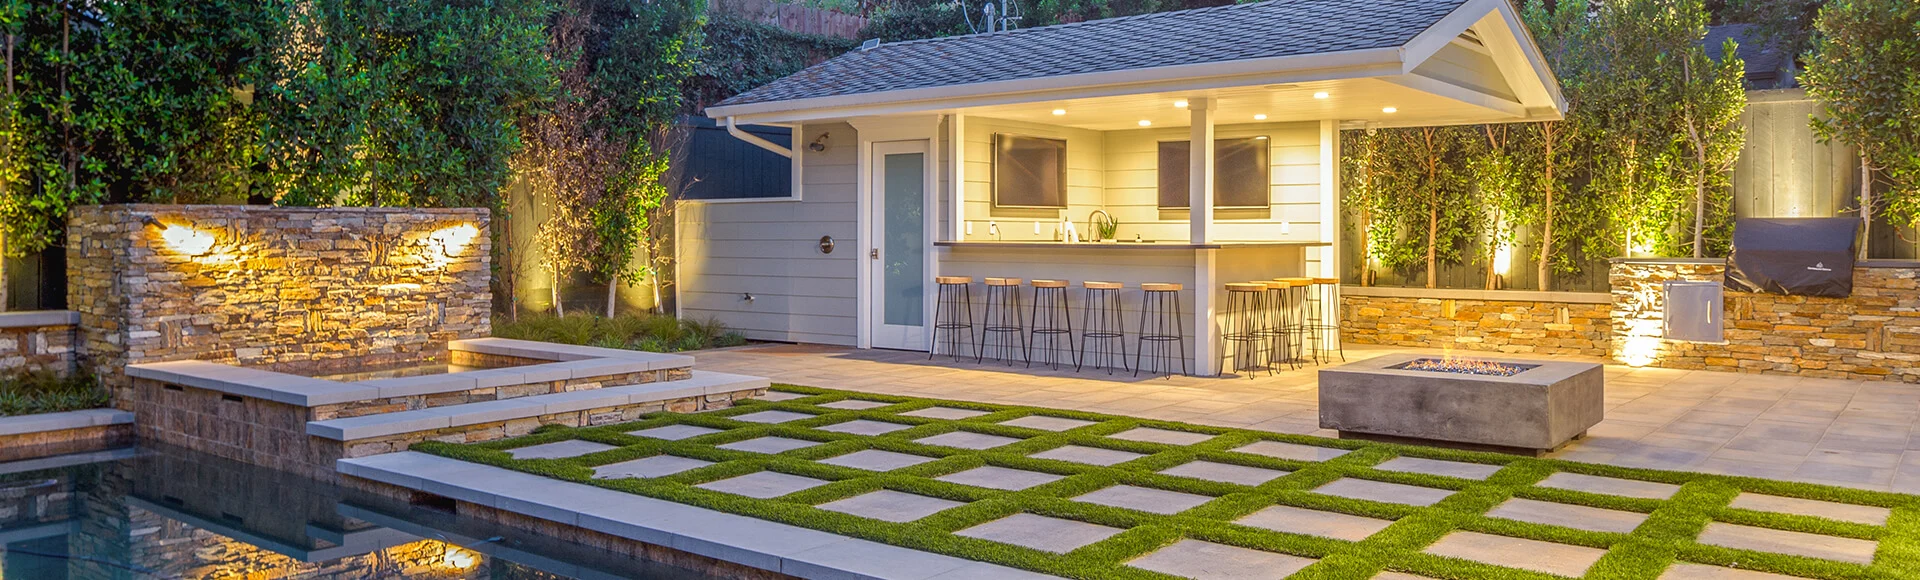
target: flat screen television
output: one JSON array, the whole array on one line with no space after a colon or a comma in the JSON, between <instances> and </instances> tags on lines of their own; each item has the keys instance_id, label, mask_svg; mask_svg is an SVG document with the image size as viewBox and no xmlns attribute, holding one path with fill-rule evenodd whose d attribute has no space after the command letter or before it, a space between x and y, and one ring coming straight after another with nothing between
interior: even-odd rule
<instances>
[{"instance_id":1,"label":"flat screen television","mask_svg":"<svg viewBox=\"0 0 1920 580\"><path fill-rule=\"evenodd\" d=\"M999 207L1030 208L1066 208L1067 203L1065 157L1067 144L1065 140L996 133L993 140L994 152L992 164L993 180L993 204Z\"/></svg>"},{"instance_id":2,"label":"flat screen television","mask_svg":"<svg viewBox=\"0 0 1920 580\"><path fill-rule=\"evenodd\" d=\"M1215 208L1264 208L1269 206L1270 167L1268 141L1264 136L1215 140L1214 204ZM1158 143L1158 206L1162 208L1189 208L1190 146L1189 141L1168 141Z\"/></svg>"}]
</instances>

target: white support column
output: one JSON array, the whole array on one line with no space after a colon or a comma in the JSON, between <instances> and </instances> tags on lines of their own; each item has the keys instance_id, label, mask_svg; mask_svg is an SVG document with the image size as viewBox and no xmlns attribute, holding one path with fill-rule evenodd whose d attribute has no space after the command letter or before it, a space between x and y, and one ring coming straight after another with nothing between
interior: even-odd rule
<instances>
[{"instance_id":1,"label":"white support column","mask_svg":"<svg viewBox=\"0 0 1920 580\"><path fill-rule=\"evenodd\" d=\"M1214 104L1209 97L1188 98L1188 106L1191 116L1190 139L1190 164L1189 173L1190 199L1189 214L1191 243L1204 244L1212 243L1215 153L1214 142Z\"/></svg>"},{"instance_id":2,"label":"white support column","mask_svg":"<svg viewBox=\"0 0 1920 580\"><path fill-rule=\"evenodd\" d=\"M966 189L965 126L966 117L964 113L955 113L950 116L948 141L950 148L949 200L952 219L950 221L950 239L954 241L965 241L966 217L964 211L965 205L964 198Z\"/></svg>"},{"instance_id":3,"label":"white support column","mask_svg":"<svg viewBox=\"0 0 1920 580\"><path fill-rule=\"evenodd\" d=\"M1215 155L1214 101L1207 97L1187 98L1191 118L1189 183L1190 191L1189 219L1190 223L1190 241L1195 244L1209 244L1213 242ZM1214 348L1217 335L1215 298L1216 294L1215 266L1217 250L1199 248L1195 253L1195 267L1193 288L1194 304L1194 369L1198 376L1217 376L1220 371L1220 362Z\"/></svg>"},{"instance_id":4,"label":"white support column","mask_svg":"<svg viewBox=\"0 0 1920 580\"><path fill-rule=\"evenodd\" d=\"M1319 256L1319 268L1317 277L1338 278L1342 272L1340 261L1342 253L1339 249L1341 204L1341 145L1338 120L1321 120L1320 125L1320 228L1319 241L1331 244L1317 249Z\"/></svg>"}]
</instances>

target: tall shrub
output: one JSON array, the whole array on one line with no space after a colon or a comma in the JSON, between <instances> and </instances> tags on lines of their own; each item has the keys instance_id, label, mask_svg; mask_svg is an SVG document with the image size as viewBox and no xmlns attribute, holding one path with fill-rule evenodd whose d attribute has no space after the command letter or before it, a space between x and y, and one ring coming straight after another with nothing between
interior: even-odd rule
<instances>
[{"instance_id":1,"label":"tall shrub","mask_svg":"<svg viewBox=\"0 0 1920 580\"><path fill-rule=\"evenodd\" d=\"M1459 263L1463 258L1464 248L1474 235L1480 209L1472 198L1467 172L1461 170L1465 153L1461 129L1436 127L1390 130L1386 144L1394 165L1387 173L1386 191L1390 200L1387 205L1405 234L1397 242L1405 249L1392 253L1397 257L1414 257L1425 271L1427 288L1437 288L1439 266L1443 263ZM1413 264L1404 261L1395 265L1403 267Z\"/></svg>"},{"instance_id":2,"label":"tall shrub","mask_svg":"<svg viewBox=\"0 0 1920 580\"><path fill-rule=\"evenodd\" d=\"M1909 0L1833 0L1820 10L1812 51L1805 56L1807 70L1801 79L1827 115L1812 119L1814 129L1825 140L1839 140L1856 148L1861 158L1858 202L1863 234L1869 232L1877 209L1884 208L1889 222L1909 226L1920 225L1920 4ZM1874 171L1881 171L1892 186L1883 200L1873 199ZM1861 257L1866 258L1868 243L1860 246Z\"/></svg>"},{"instance_id":3,"label":"tall shrub","mask_svg":"<svg viewBox=\"0 0 1920 580\"><path fill-rule=\"evenodd\" d=\"M553 8L544 0L446 1L436 0L304 0L294 3L288 22L290 38L273 53L276 81L260 88L256 102L265 116L266 158L279 203L289 205L490 206L509 176L508 159L522 147L518 121L541 102L552 85L551 64L544 54L545 20Z\"/></svg>"}]
</instances>

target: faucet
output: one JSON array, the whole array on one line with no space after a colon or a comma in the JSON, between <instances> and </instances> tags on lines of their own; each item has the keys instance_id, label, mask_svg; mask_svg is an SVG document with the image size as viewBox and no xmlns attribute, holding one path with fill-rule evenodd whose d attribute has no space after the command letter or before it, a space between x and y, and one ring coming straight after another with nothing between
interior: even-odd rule
<instances>
[{"instance_id":1,"label":"faucet","mask_svg":"<svg viewBox=\"0 0 1920 580\"><path fill-rule=\"evenodd\" d=\"M1097 216L1104 218L1104 222L1109 225L1117 224L1112 216L1102 209L1095 209L1089 215L1087 237L1088 241L1097 242L1103 239L1100 228L1096 225L1095 218Z\"/></svg>"}]
</instances>

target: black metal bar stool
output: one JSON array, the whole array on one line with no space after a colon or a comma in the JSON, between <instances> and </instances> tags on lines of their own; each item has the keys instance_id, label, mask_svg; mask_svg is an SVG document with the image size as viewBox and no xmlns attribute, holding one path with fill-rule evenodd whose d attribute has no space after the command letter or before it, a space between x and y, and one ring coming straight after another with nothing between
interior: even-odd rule
<instances>
[{"instance_id":1,"label":"black metal bar stool","mask_svg":"<svg viewBox=\"0 0 1920 580\"><path fill-rule=\"evenodd\" d=\"M1305 364L1312 360L1313 351L1307 346L1312 330L1306 321L1308 306L1309 290L1313 279L1304 277L1287 277L1274 280L1288 284L1283 300L1282 308L1286 309L1287 321L1286 332L1289 362Z\"/></svg>"},{"instance_id":2,"label":"black metal bar stool","mask_svg":"<svg viewBox=\"0 0 1920 580\"><path fill-rule=\"evenodd\" d=\"M1321 358L1323 353L1328 360L1337 352L1341 361L1345 362L1343 342L1341 338L1340 318L1341 302L1340 282L1338 278L1314 278L1310 292L1309 303L1312 305L1308 323L1313 329L1314 345L1316 349L1316 358Z\"/></svg>"},{"instance_id":3,"label":"black metal bar stool","mask_svg":"<svg viewBox=\"0 0 1920 580\"><path fill-rule=\"evenodd\" d=\"M1272 375L1272 367L1266 364L1262 344L1268 340L1261 334L1265 316L1264 297L1268 285L1262 283L1225 283L1227 295L1225 317L1219 338L1223 368L1236 372L1265 368ZM1247 377L1252 380L1255 374L1248 372ZM1226 366L1230 359L1232 366Z\"/></svg>"},{"instance_id":4,"label":"black metal bar stool","mask_svg":"<svg viewBox=\"0 0 1920 580\"><path fill-rule=\"evenodd\" d=\"M1106 369L1109 375L1116 364L1123 370L1130 370L1126 357L1123 312L1120 293L1124 285L1114 282L1084 281L1083 316L1084 330L1081 336L1076 372L1082 369L1082 362Z\"/></svg>"},{"instance_id":5,"label":"black metal bar stool","mask_svg":"<svg viewBox=\"0 0 1920 580\"><path fill-rule=\"evenodd\" d=\"M1025 328L1020 297L1022 280L1018 278L990 278L983 279L987 288L986 303L982 326L983 335L977 350L976 362L982 362L986 353L992 352L996 359L1010 364L1016 354L1023 356L1022 360L1031 363L1025 358L1027 351Z\"/></svg>"},{"instance_id":6,"label":"black metal bar stool","mask_svg":"<svg viewBox=\"0 0 1920 580\"><path fill-rule=\"evenodd\" d=\"M972 278L961 276L936 276L937 301L932 334L929 347L929 361L934 358L944 337L948 352L956 362L960 357L960 330L965 329L967 344L977 346L978 342L974 328L971 306L972 302L970 290Z\"/></svg>"},{"instance_id":7,"label":"black metal bar stool","mask_svg":"<svg viewBox=\"0 0 1920 580\"><path fill-rule=\"evenodd\" d=\"M1073 342L1071 317L1067 294L1068 280L1031 280L1034 293L1029 320L1033 323L1029 333L1027 357L1029 368L1034 360L1034 349L1039 349L1051 369L1063 362L1063 356L1070 357L1075 367L1079 365L1078 356ZM1065 341L1065 348L1061 348L1061 341Z\"/></svg>"},{"instance_id":8,"label":"black metal bar stool","mask_svg":"<svg viewBox=\"0 0 1920 580\"><path fill-rule=\"evenodd\" d=\"M1290 284L1279 279L1261 282L1265 288L1262 313L1264 322L1256 332L1256 336L1262 338L1269 357L1270 368L1276 369L1283 362L1296 369L1298 365L1291 355L1291 343L1287 330L1292 323L1291 311L1286 308L1288 292Z\"/></svg>"},{"instance_id":9,"label":"black metal bar stool","mask_svg":"<svg viewBox=\"0 0 1920 580\"><path fill-rule=\"evenodd\" d=\"M1184 327L1179 304L1179 295L1182 285L1177 283L1143 283L1141 287L1143 291L1140 334L1135 357L1134 376L1138 375L1147 361L1155 362L1155 373L1172 374L1171 359L1179 359L1182 374L1189 374L1184 337ZM1152 358L1147 358L1149 350L1153 351Z\"/></svg>"}]
</instances>

